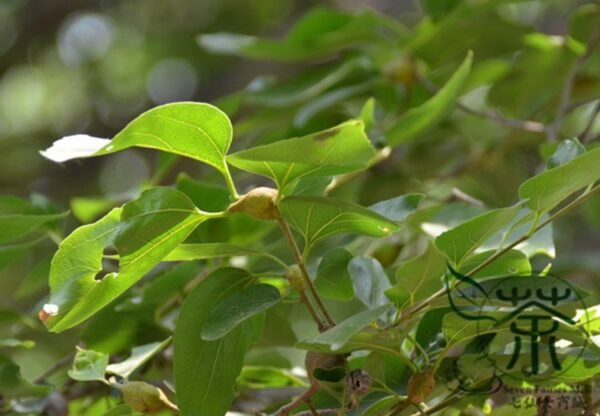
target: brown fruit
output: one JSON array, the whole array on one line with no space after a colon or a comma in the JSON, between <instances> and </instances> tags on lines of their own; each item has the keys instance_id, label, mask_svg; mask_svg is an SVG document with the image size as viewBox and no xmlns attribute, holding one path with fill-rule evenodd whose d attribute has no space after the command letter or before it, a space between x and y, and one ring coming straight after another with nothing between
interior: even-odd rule
<instances>
[{"instance_id":1,"label":"brown fruit","mask_svg":"<svg viewBox=\"0 0 600 416\"><path fill-rule=\"evenodd\" d=\"M309 378L312 384L318 384L318 382L315 378L313 373L317 369L331 370L340 367L345 367L345 359L343 355L330 354L310 351L306 354L305 363L305 367Z\"/></svg>"},{"instance_id":2,"label":"brown fruit","mask_svg":"<svg viewBox=\"0 0 600 416\"><path fill-rule=\"evenodd\" d=\"M432 392L435 386L435 373L433 369L428 369L422 372L413 374L408 383L408 399L411 403L416 404L423 403Z\"/></svg>"}]
</instances>

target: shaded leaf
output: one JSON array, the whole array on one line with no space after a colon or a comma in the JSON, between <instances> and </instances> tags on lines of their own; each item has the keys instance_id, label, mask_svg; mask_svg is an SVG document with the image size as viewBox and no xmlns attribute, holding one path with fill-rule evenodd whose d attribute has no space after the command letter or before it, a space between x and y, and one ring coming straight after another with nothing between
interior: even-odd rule
<instances>
[{"instance_id":1,"label":"shaded leaf","mask_svg":"<svg viewBox=\"0 0 600 416\"><path fill-rule=\"evenodd\" d=\"M558 146L554 152L550 157L547 162L547 168L549 169L554 168L567 163L586 152L585 148L576 137L573 139L567 139L560 142Z\"/></svg>"},{"instance_id":2,"label":"shaded leaf","mask_svg":"<svg viewBox=\"0 0 600 416\"><path fill-rule=\"evenodd\" d=\"M389 279L380 263L375 258L359 257L355 257L348 265L348 270L353 282L354 290L357 298L364 304L370 308L375 308L390 303L385 295L385 291L391 287Z\"/></svg>"},{"instance_id":3,"label":"shaded leaf","mask_svg":"<svg viewBox=\"0 0 600 416\"><path fill-rule=\"evenodd\" d=\"M447 267L446 259L443 254L439 251L433 242L429 241L427 248L421 255L412 258L401 264L396 270L396 277L398 284L391 289L386 291L386 295L400 308L413 304L418 301L426 298L434 293L442 287L442 282L441 278L446 271Z\"/></svg>"},{"instance_id":4,"label":"shaded leaf","mask_svg":"<svg viewBox=\"0 0 600 416\"><path fill-rule=\"evenodd\" d=\"M520 205L517 204L511 207L492 210L477 216L443 233L436 238L435 242L437 247L441 251L455 264L459 264L469 255L474 252L493 235L508 225L514 218L520 210Z\"/></svg>"},{"instance_id":5,"label":"shaded leaf","mask_svg":"<svg viewBox=\"0 0 600 416\"><path fill-rule=\"evenodd\" d=\"M431 98L423 104L418 107L412 108L398 118L386 132L386 137L390 145L396 146L423 133L447 117L452 111L470 71L472 60L472 55L470 52L461 65L446 84Z\"/></svg>"},{"instance_id":6,"label":"shaded leaf","mask_svg":"<svg viewBox=\"0 0 600 416\"><path fill-rule=\"evenodd\" d=\"M213 309L203 325L201 334L203 339L207 341L212 341L223 337L243 322L259 313L268 309L280 301L280 294L278 289L271 285L267 284L257 284L241 290L235 293L218 304Z\"/></svg>"},{"instance_id":7,"label":"shaded leaf","mask_svg":"<svg viewBox=\"0 0 600 416\"><path fill-rule=\"evenodd\" d=\"M319 264L315 281L315 285L319 294L326 298L344 301L348 301L354 298L354 294L353 284L348 271L348 263L352 260L353 256L350 252L342 248L334 248L325 255Z\"/></svg>"},{"instance_id":8,"label":"shaded leaf","mask_svg":"<svg viewBox=\"0 0 600 416\"><path fill-rule=\"evenodd\" d=\"M384 313L390 310L392 304L387 304L358 313L341 322L334 327L312 338L305 340L300 343L301 348L311 349L311 345L329 345L332 351L340 350L352 337L356 333L375 321Z\"/></svg>"},{"instance_id":9,"label":"shaded leaf","mask_svg":"<svg viewBox=\"0 0 600 416\"><path fill-rule=\"evenodd\" d=\"M144 364L149 360L157 353L167 346L171 342L171 337L162 342L155 342L133 348L130 357L123 361L111 364L106 367L106 372L117 375L125 379L126 379L138 368Z\"/></svg>"},{"instance_id":10,"label":"shaded leaf","mask_svg":"<svg viewBox=\"0 0 600 416\"><path fill-rule=\"evenodd\" d=\"M228 243L200 243L198 244L181 244L167 255L162 261L185 261L236 256L265 256L269 254Z\"/></svg>"},{"instance_id":11,"label":"shaded leaf","mask_svg":"<svg viewBox=\"0 0 600 416\"><path fill-rule=\"evenodd\" d=\"M184 303L176 327L175 336L174 369L178 405L183 415L208 414L218 416L224 415L233 401L235 382L241 371L244 356L248 350L258 339L262 330L263 317L258 315L242 323L217 341L204 341L201 336L201 330L214 307L231 295L249 285L255 279L242 269L223 268L214 272L205 279L189 294Z\"/></svg>"},{"instance_id":12,"label":"shaded leaf","mask_svg":"<svg viewBox=\"0 0 600 416\"><path fill-rule=\"evenodd\" d=\"M370 40L380 37L382 26L387 27L394 25L391 29L397 32L402 30L397 22L387 21L383 16L379 16L371 11L365 11L359 14L351 14L323 8L315 8L307 14L294 25L286 37L282 39L270 39L230 33L217 33L198 36L198 42L201 46L209 51L217 53L237 55L249 58L288 61L293 61L315 57L334 52L347 47L357 42Z\"/></svg>"},{"instance_id":13,"label":"shaded leaf","mask_svg":"<svg viewBox=\"0 0 600 416\"><path fill-rule=\"evenodd\" d=\"M63 213L59 214L33 215L22 214L4 215L0 216L0 229L3 231L0 234L0 244L21 238L31 233L44 225L65 217L68 213Z\"/></svg>"},{"instance_id":14,"label":"shaded leaf","mask_svg":"<svg viewBox=\"0 0 600 416\"><path fill-rule=\"evenodd\" d=\"M399 222L405 220L407 216L416 210L420 202L424 198L424 194L409 194L382 201L368 207L368 208L391 220Z\"/></svg>"}]
</instances>

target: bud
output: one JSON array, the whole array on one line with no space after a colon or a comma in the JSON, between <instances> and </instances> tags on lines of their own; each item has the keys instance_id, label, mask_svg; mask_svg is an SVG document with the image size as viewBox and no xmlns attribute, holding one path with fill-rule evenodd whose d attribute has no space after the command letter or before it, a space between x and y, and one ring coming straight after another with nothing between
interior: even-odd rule
<instances>
[{"instance_id":1,"label":"bud","mask_svg":"<svg viewBox=\"0 0 600 416\"><path fill-rule=\"evenodd\" d=\"M408 383L408 400L414 404L419 404L425 401L432 392L435 386L435 376L433 368L429 368L423 372L413 374Z\"/></svg>"},{"instance_id":2,"label":"bud","mask_svg":"<svg viewBox=\"0 0 600 416\"><path fill-rule=\"evenodd\" d=\"M408 87L413 84L416 79L416 66L413 58L405 56L400 56L387 63L384 68L384 73L391 81L403 84Z\"/></svg>"},{"instance_id":3,"label":"bud","mask_svg":"<svg viewBox=\"0 0 600 416\"><path fill-rule=\"evenodd\" d=\"M144 382L134 381L116 386L122 391L124 402L133 409L139 412L146 413L155 413L164 410L171 410L178 411L177 406L171 402L160 388Z\"/></svg>"},{"instance_id":4,"label":"bud","mask_svg":"<svg viewBox=\"0 0 600 416\"><path fill-rule=\"evenodd\" d=\"M305 281L299 266L294 264L288 267L285 274L291 287L298 291L298 292L303 293L305 289Z\"/></svg>"},{"instance_id":5,"label":"bud","mask_svg":"<svg viewBox=\"0 0 600 416\"><path fill-rule=\"evenodd\" d=\"M259 219L264 220L271 220L277 218L277 210L275 203L278 193L276 189L265 187L260 187L252 190L246 194L241 196L238 200L232 203L228 208L228 212L233 213L238 212L242 212Z\"/></svg>"}]
</instances>

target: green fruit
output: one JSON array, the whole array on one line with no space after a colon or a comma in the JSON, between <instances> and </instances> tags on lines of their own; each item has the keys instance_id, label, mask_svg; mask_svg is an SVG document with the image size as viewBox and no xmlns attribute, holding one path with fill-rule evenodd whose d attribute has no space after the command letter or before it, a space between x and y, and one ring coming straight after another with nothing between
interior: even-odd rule
<instances>
[{"instance_id":1,"label":"green fruit","mask_svg":"<svg viewBox=\"0 0 600 416\"><path fill-rule=\"evenodd\" d=\"M139 412L146 413L153 413L165 410L173 410L178 411L177 406L171 402L160 388L144 382L136 381L131 381L117 387L122 391L124 402L133 409Z\"/></svg>"}]
</instances>

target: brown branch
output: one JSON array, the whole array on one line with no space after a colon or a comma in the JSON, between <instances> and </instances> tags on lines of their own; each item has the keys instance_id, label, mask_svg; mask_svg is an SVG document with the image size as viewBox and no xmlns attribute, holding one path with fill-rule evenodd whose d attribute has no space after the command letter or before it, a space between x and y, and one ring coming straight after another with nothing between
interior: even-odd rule
<instances>
[{"instance_id":1,"label":"brown branch","mask_svg":"<svg viewBox=\"0 0 600 416\"><path fill-rule=\"evenodd\" d=\"M565 79L560 98L559 107L555 119L547 130L548 141L556 141L563 121L570 107L570 102L575 82L578 74L586 63L594 51L600 43L600 30L598 28L587 44L586 51L576 59L573 65L567 74Z\"/></svg>"}]
</instances>

